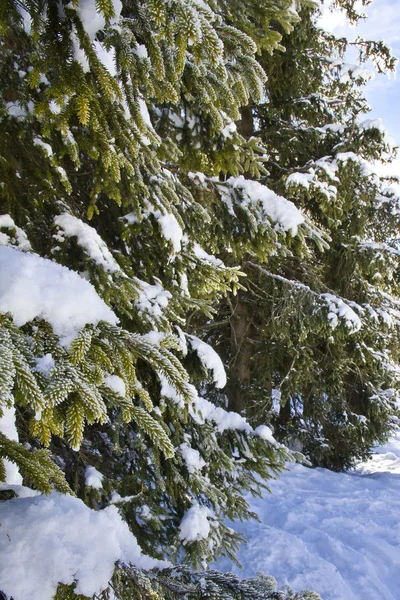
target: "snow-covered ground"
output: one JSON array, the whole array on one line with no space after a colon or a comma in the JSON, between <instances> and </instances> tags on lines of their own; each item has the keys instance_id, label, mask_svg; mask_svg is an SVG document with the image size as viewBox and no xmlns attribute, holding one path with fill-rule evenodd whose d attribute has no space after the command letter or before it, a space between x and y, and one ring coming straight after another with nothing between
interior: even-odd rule
<instances>
[{"instance_id":1,"label":"snow-covered ground","mask_svg":"<svg viewBox=\"0 0 400 600\"><path fill-rule=\"evenodd\" d=\"M260 571L275 576L280 588L287 583L296 590L309 588L319 592L324 600L400 600L400 432L383 448L377 448L371 460L361 464L350 474L336 473L323 469L309 469L297 464L289 465L288 471L270 485L272 494L265 493L262 499L249 498L252 508L259 516L260 522L234 523L234 527L245 535L248 543L242 545L238 557L244 568L239 568L226 559L221 559L217 565L219 569L236 573L247 578ZM0 504L0 589L18 600L52 600L58 581L69 583L78 578L77 592L90 596L104 588L109 580L116 560L126 561L145 569L157 566L158 562L142 554L136 541L114 506L98 512L91 510L78 499L56 493L47 497L17 485L12 486L21 497ZM207 515L198 508L182 522L182 531L193 517L207 522ZM100 485L98 472L94 469L86 473L88 485ZM104 548L100 556L90 551L96 546Z\"/></svg>"},{"instance_id":2,"label":"snow-covered ground","mask_svg":"<svg viewBox=\"0 0 400 600\"><path fill-rule=\"evenodd\" d=\"M270 483L272 494L265 493L262 499L248 499L261 522L236 523L233 527L244 534L249 543L242 545L238 557L244 569L237 567L227 559L219 560L218 568L248 577L260 571L273 575L280 585L289 584L296 590L309 588L319 592L324 600L400 600L400 432L383 448L377 448L371 460L360 464L354 472L345 474L331 472L324 469L309 469L297 464L289 466L289 470L278 480Z\"/></svg>"}]
</instances>

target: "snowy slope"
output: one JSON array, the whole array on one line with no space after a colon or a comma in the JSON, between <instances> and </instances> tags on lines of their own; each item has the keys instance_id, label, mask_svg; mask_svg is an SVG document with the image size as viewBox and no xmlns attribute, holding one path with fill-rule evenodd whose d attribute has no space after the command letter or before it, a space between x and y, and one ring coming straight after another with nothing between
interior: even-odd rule
<instances>
[{"instance_id":1,"label":"snowy slope","mask_svg":"<svg viewBox=\"0 0 400 600\"><path fill-rule=\"evenodd\" d=\"M273 575L280 585L289 584L296 590L310 588L320 593L324 600L400 600L400 433L384 448L377 448L372 459L362 464L351 474L334 473L324 469L309 469L297 464L289 466L289 470L281 478L270 485L272 494L265 493L262 499L248 499L262 522L234 523L234 528L245 535L249 544L242 544L238 557L243 566L243 571L226 559L219 560L218 568L248 577L260 571Z\"/></svg>"}]
</instances>

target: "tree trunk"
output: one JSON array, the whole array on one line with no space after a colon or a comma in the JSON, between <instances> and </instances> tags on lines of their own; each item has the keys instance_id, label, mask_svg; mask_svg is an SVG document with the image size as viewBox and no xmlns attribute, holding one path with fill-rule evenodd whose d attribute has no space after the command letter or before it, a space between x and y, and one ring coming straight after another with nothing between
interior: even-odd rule
<instances>
[{"instance_id":1,"label":"tree trunk","mask_svg":"<svg viewBox=\"0 0 400 600\"><path fill-rule=\"evenodd\" d=\"M241 109L241 119L237 123L237 128L239 132L245 139L249 139L250 137L254 135L254 121L253 117L252 106L246 106Z\"/></svg>"},{"instance_id":2,"label":"tree trunk","mask_svg":"<svg viewBox=\"0 0 400 600\"><path fill-rule=\"evenodd\" d=\"M228 390L229 406L229 410L241 413L245 407L245 388L250 385L251 377L251 367L250 362L252 354L252 348L248 340L249 335L252 328L252 314L251 307L245 299L244 293L241 290L237 295L234 313L230 319L231 331L231 351L234 358L232 370L232 375L230 389ZM237 127L239 132L245 139L249 139L254 133L254 122L252 108L251 106L246 106L241 109L241 118L237 123ZM243 173L246 178L251 178L250 173Z\"/></svg>"},{"instance_id":3,"label":"tree trunk","mask_svg":"<svg viewBox=\"0 0 400 600\"><path fill-rule=\"evenodd\" d=\"M240 413L245 408L244 395L244 388L250 385L251 379L251 367L250 363L252 352L251 344L247 341L252 328L252 315L251 306L243 298L241 291L238 295L234 313L230 319L231 329L231 351L234 358L232 383L229 395L229 409Z\"/></svg>"}]
</instances>

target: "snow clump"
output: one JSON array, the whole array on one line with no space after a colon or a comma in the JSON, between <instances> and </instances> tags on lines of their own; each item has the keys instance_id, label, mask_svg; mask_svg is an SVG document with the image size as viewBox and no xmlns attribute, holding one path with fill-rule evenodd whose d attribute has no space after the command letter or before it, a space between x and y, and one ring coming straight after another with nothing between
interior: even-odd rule
<instances>
[{"instance_id":1,"label":"snow clump","mask_svg":"<svg viewBox=\"0 0 400 600\"><path fill-rule=\"evenodd\" d=\"M98 490L102 489L103 483L103 475L93 466L87 466L84 473L85 479L85 485L94 489Z\"/></svg>"},{"instance_id":2,"label":"snow clump","mask_svg":"<svg viewBox=\"0 0 400 600\"><path fill-rule=\"evenodd\" d=\"M217 388L221 388L225 387L227 380L226 373L222 362L219 356L212 347L195 336L187 334L190 345L197 354L201 362L206 369L211 371L213 375L213 380Z\"/></svg>"},{"instance_id":3,"label":"snow clump","mask_svg":"<svg viewBox=\"0 0 400 600\"><path fill-rule=\"evenodd\" d=\"M136 539L120 516L115 505L100 511L91 510L80 499L54 492L49 496L40 496L13 499L0 504L0 520L1 524L0 551L2 558L0 565L0 579L2 592L19 600L52 600L56 592L58 583L71 584L76 581L75 593L90 597L97 595L107 588L117 561L131 564L140 569L164 568L170 566L167 562L155 560L142 554ZM101 552L97 552L95 548L101 548Z\"/></svg>"},{"instance_id":4,"label":"snow clump","mask_svg":"<svg viewBox=\"0 0 400 600\"><path fill-rule=\"evenodd\" d=\"M17 326L22 326L36 318L44 319L53 327L54 333L60 337L60 342L65 345L69 344L86 324L97 325L99 321L103 320L115 325L119 322L113 312L97 294L93 286L75 272L63 266L32 253L24 253L10 247L0 247L0 314L10 313Z\"/></svg>"},{"instance_id":5,"label":"snow clump","mask_svg":"<svg viewBox=\"0 0 400 600\"><path fill-rule=\"evenodd\" d=\"M209 535L211 527L209 518L213 516L211 509L205 506L201 506L197 503L195 503L186 511L180 524L179 529L179 539L182 540L184 545L189 542L199 541L202 539L207 539Z\"/></svg>"},{"instance_id":6,"label":"snow clump","mask_svg":"<svg viewBox=\"0 0 400 600\"><path fill-rule=\"evenodd\" d=\"M106 244L98 234L95 229L74 216L67 213L64 213L54 218L55 224L60 228L56 237L60 241L64 241L64 237L76 237L79 246L81 246L92 260L103 267L107 272L114 272L121 269L113 257Z\"/></svg>"}]
</instances>

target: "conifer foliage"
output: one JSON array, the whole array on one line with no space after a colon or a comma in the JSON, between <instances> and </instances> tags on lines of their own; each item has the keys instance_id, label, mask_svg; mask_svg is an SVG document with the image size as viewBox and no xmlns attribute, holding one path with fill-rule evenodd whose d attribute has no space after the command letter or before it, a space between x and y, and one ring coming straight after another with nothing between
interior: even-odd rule
<instances>
[{"instance_id":1,"label":"conifer foliage","mask_svg":"<svg viewBox=\"0 0 400 600\"><path fill-rule=\"evenodd\" d=\"M98 511L116 504L143 551L156 559L166 559L200 568L223 552L233 557L240 540L225 521L252 517L243 491L258 493L283 467L291 453L272 436L271 423L280 439L301 438L307 453L340 469L386 435L393 421L397 383L394 362L397 355L396 246L386 241L398 234L392 219L397 200L366 172L364 160L379 157L385 138L374 124L356 121L364 106L361 98L354 104L351 94L360 74L330 59L338 44L311 26L315 3L202 0L5 0L0 6L0 183L0 480L6 493L21 494L21 483L48 495L52 490L77 496ZM275 582L265 576L243 583L232 576L180 567L149 574L119 563L105 597L130 598L197 598L314 598L313 593L277 592ZM299 73L310 57L301 44L325 56L312 77L297 81L291 98L280 76L285 55ZM56 598L74 598L75 581L63 581ZM284 400L277 419L271 409L274 388ZM386 49L360 45L365 55L379 58ZM345 437L350 446L342 460L336 455ZM292 407L307 400L302 419ZM316 113L305 109L319 92ZM228 385L223 362L214 347L231 367ZM305 156L304 133L313 152Z\"/></svg>"},{"instance_id":2,"label":"conifer foliage","mask_svg":"<svg viewBox=\"0 0 400 600\"><path fill-rule=\"evenodd\" d=\"M308 238L306 248L296 242L278 249L267 261L260 253L242 257L241 270L246 273L245 290L224 304L209 337L220 349L230 367L230 406L247 414L253 424L269 422L280 441L305 453L314 464L340 470L352 466L356 460L366 458L374 441L383 443L398 420L398 366L399 338L398 315L398 195L389 181L381 180L375 173L373 161L390 159L393 154L393 142L380 121L365 118L369 109L360 87L373 75L366 62L373 61L378 72L392 71L397 63L384 44L358 39L350 43L326 33L317 26L315 11L305 6L293 31L282 36L285 53L263 54L260 60L268 76L263 102L253 104L244 114L242 129L265 145L267 175L261 175L261 182L293 202L320 232L322 244ZM360 60L352 65L345 54L352 46L358 50ZM350 11L350 17L357 21L358 15Z\"/></svg>"},{"instance_id":3,"label":"conifer foliage","mask_svg":"<svg viewBox=\"0 0 400 600\"><path fill-rule=\"evenodd\" d=\"M255 23L247 33L234 25L240 11L238 6L183 0L126 1L21 2L12 0L3 3L0 16L1 36L1 248L1 477L17 494L21 483L45 493L55 490L78 495L96 510L115 502L144 550L156 558L166 557L201 564L224 551L233 556L240 539L224 522L225 518L247 518L251 516L242 491L258 493L266 480L280 471L288 452L276 443L268 427L252 428L244 418L211 403L200 385L207 377L222 389L227 379L220 359L210 346L189 332L188 315L211 317L215 303L239 283L238 265L229 266L213 255L215 224L229 218L236 195L234 181L218 182L219 173L240 174L244 164L256 176L263 171L259 141L245 139L235 131L241 105L261 101L266 76L255 57L257 42L251 37L260 27L251 1L240 18ZM260 243L269 248L276 242L265 235L280 218L279 204L287 201L274 195L276 214L270 223L259 207L243 204L243 222L234 244L248 244L246 221L259 231ZM272 18L288 30L298 17L285 0L277 10L263 14L262 47L274 50L281 36L268 27ZM214 177L212 194L203 185L202 169ZM303 220L294 207L294 229Z\"/></svg>"}]
</instances>

